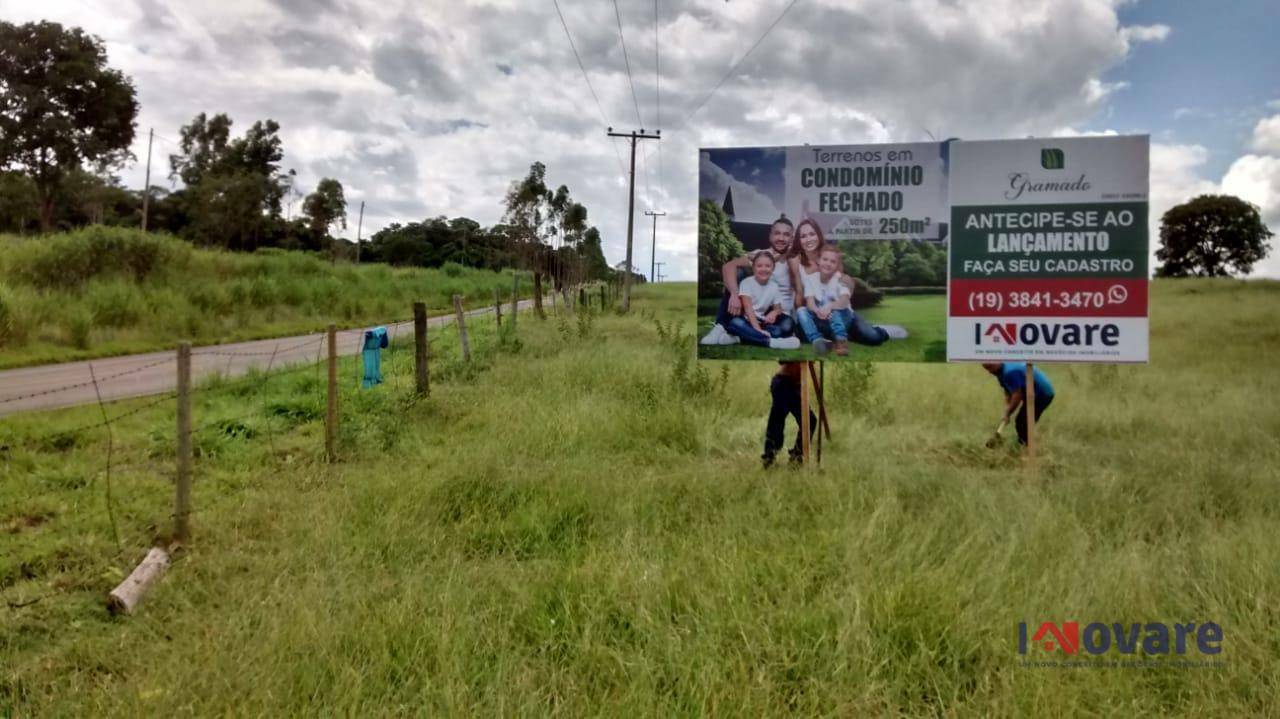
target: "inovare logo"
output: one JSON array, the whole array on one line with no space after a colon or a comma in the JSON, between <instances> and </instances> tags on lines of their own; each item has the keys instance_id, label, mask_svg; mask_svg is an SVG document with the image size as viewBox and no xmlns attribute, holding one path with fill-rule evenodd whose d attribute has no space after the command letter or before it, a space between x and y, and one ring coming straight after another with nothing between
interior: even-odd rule
<instances>
[{"instance_id":1,"label":"inovare logo","mask_svg":"<svg viewBox=\"0 0 1280 719\"><path fill-rule=\"evenodd\" d=\"M1067 347L1118 346L1120 338L1120 327L1114 323L1048 322L1021 322L1012 321L987 323L979 321L973 324L975 346L989 345Z\"/></svg>"},{"instance_id":2,"label":"inovare logo","mask_svg":"<svg viewBox=\"0 0 1280 719\"><path fill-rule=\"evenodd\" d=\"M1140 648L1145 655L1188 655L1193 648L1201 654L1210 656L1221 653L1224 634L1222 627L1215 622L1193 623L1113 623L1095 622L1087 623L1082 629L1079 621L1043 622L1033 631L1026 621L1018 624L1018 653L1024 655L1036 649L1050 654L1061 652L1072 656L1082 651L1089 655L1101 655L1113 650L1123 654L1135 654Z\"/></svg>"},{"instance_id":3,"label":"inovare logo","mask_svg":"<svg viewBox=\"0 0 1280 719\"><path fill-rule=\"evenodd\" d=\"M1063 150L1056 148L1042 148L1041 153L1041 166L1047 170L1058 170L1065 169L1065 154Z\"/></svg>"}]
</instances>

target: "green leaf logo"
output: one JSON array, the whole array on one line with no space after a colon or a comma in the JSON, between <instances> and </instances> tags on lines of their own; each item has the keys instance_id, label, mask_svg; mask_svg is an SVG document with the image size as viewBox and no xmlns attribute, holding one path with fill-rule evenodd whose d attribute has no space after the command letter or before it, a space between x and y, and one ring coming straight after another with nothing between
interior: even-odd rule
<instances>
[{"instance_id":1,"label":"green leaf logo","mask_svg":"<svg viewBox=\"0 0 1280 719\"><path fill-rule=\"evenodd\" d=\"M1055 148L1043 148L1041 152L1041 164L1044 169L1051 170L1059 170L1065 168L1065 155L1063 150Z\"/></svg>"}]
</instances>

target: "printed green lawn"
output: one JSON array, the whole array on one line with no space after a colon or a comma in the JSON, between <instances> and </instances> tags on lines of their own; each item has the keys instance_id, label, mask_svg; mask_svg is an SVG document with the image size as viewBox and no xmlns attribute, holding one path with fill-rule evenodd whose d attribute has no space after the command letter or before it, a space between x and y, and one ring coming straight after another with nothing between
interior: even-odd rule
<instances>
[{"instance_id":1,"label":"printed green lawn","mask_svg":"<svg viewBox=\"0 0 1280 719\"><path fill-rule=\"evenodd\" d=\"M876 307L858 312L873 324L897 324L907 328L911 336L904 340L891 340L878 347L870 347L851 343L849 359L856 361L899 362L945 362L946 356L946 295L888 296ZM699 359L806 360L819 359L811 345L804 344L798 350L778 350L741 344L733 345L698 346ZM718 301L701 299L698 303L698 337L704 336L713 324ZM844 360L829 353L824 359Z\"/></svg>"}]
</instances>

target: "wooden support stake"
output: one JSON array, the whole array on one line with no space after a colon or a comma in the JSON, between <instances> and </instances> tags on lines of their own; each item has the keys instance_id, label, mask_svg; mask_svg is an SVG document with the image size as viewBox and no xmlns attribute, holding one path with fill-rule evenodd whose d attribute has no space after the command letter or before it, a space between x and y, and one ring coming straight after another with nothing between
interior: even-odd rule
<instances>
[{"instance_id":1,"label":"wooden support stake","mask_svg":"<svg viewBox=\"0 0 1280 719\"><path fill-rule=\"evenodd\" d=\"M471 354L465 320L465 315L462 302L462 296L454 294L453 299L456 315L456 319L464 361L471 362Z\"/></svg>"},{"instance_id":2,"label":"wooden support stake","mask_svg":"<svg viewBox=\"0 0 1280 719\"><path fill-rule=\"evenodd\" d=\"M498 288L494 287L494 309L497 327L501 328L502 313L500 292Z\"/></svg>"},{"instance_id":3,"label":"wooden support stake","mask_svg":"<svg viewBox=\"0 0 1280 719\"><path fill-rule=\"evenodd\" d=\"M192 455L191 370L191 345L188 341L179 344L177 359L177 470L174 513L175 525L174 536L177 543L184 544L190 541L190 507L192 480Z\"/></svg>"},{"instance_id":4,"label":"wooden support stake","mask_svg":"<svg viewBox=\"0 0 1280 719\"><path fill-rule=\"evenodd\" d=\"M1026 413L1026 458L1033 466L1036 459L1034 436L1034 430L1036 421L1035 414L1035 396L1034 363L1026 362L1026 383L1024 395L1024 409Z\"/></svg>"},{"instance_id":5,"label":"wooden support stake","mask_svg":"<svg viewBox=\"0 0 1280 719\"><path fill-rule=\"evenodd\" d=\"M336 463L336 441L338 417L337 359L338 357L336 341L337 332L335 323L328 326L328 378L327 405L325 429L325 436L326 458L329 463Z\"/></svg>"},{"instance_id":6,"label":"wooden support stake","mask_svg":"<svg viewBox=\"0 0 1280 719\"><path fill-rule=\"evenodd\" d=\"M109 594L107 602L109 611L113 614L131 615L144 598L146 593L163 575L170 564L170 554L160 547L153 547L139 565Z\"/></svg>"},{"instance_id":7,"label":"wooden support stake","mask_svg":"<svg viewBox=\"0 0 1280 719\"><path fill-rule=\"evenodd\" d=\"M606 293L605 286L601 284L600 289L601 310L603 311L605 307L606 301Z\"/></svg>"},{"instance_id":8,"label":"wooden support stake","mask_svg":"<svg viewBox=\"0 0 1280 719\"><path fill-rule=\"evenodd\" d=\"M800 419L802 458L804 464L809 466L811 431L810 425L809 392L809 374L803 370L800 374Z\"/></svg>"},{"instance_id":9,"label":"wooden support stake","mask_svg":"<svg viewBox=\"0 0 1280 719\"><path fill-rule=\"evenodd\" d=\"M820 452L822 434L825 432L827 438L830 439L830 428L827 414L825 410L824 391L824 380L820 380L817 375L814 368L814 362L807 362L809 366L809 374L814 386L819 408L819 417L821 426L819 434L819 454ZM823 376L825 376L825 364L819 360L818 364L822 366L823 372Z\"/></svg>"},{"instance_id":10,"label":"wooden support stake","mask_svg":"<svg viewBox=\"0 0 1280 719\"><path fill-rule=\"evenodd\" d=\"M414 313L416 394L424 397L429 394L429 389L427 319L426 306L424 302L415 302L413 306Z\"/></svg>"}]
</instances>

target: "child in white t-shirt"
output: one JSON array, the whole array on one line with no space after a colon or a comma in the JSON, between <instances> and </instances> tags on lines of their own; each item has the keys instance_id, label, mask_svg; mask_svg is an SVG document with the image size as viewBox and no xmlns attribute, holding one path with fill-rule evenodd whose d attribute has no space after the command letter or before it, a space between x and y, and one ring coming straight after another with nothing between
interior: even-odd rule
<instances>
[{"instance_id":1,"label":"child in white t-shirt","mask_svg":"<svg viewBox=\"0 0 1280 719\"><path fill-rule=\"evenodd\" d=\"M827 354L834 342L835 354L842 356L848 356L848 342L852 333L857 342L871 346L880 345L890 337L884 329L871 325L856 315L850 307L851 291L841 280L842 254L837 246L829 244L822 248L818 261L819 272L805 277L804 291L807 305L797 311L796 321L805 337L813 346L818 355Z\"/></svg>"},{"instance_id":2,"label":"child in white t-shirt","mask_svg":"<svg viewBox=\"0 0 1280 719\"><path fill-rule=\"evenodd\" d=\"M726 328L728 333L739 338L744 342L753 345L778 349L796 349L801 345L797 337L784 337L786 327L779 320L784 317L784 297L773 277L775 261L771 253L762 250L752 258L752 275L739 283L738 291L744 311L740 316L733 317Z\"/></svg>"}]
</instances>

